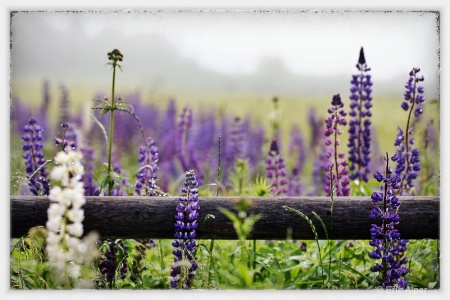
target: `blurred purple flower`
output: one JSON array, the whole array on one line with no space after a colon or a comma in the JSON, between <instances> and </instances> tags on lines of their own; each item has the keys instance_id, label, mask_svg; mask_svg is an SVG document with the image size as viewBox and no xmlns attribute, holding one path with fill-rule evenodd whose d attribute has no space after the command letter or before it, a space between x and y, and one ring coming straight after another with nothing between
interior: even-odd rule
<instances>
[{"instance_id":1,"label":"blurred purple flower","mask_svg":"<svg viewBox=\"0 0 450 300\"><path fill-rule=\"evenodd\" d=\"M266 177L268 180L268 182L271 186L270 191L271 195L280 196L286 195L287 191L286 167L284 160L280 155L277 143L274 138L271 143L269 152L268 153L269 156L266 161Z\"/></svg>"},{"instance_id":2,"label":"blurred purple flower","mask_svg":"<svg viewBox=\"0 0 450 300\"><path fill-rule=\"evenodd\" d=\"M157 177L156 173L159 168L158 165L159 158L158 153L158 149L155 142L152 138L147 138L146 145L141 145L139 153L138 161L140 165L140 172L136 175L137 183L136 181L135 191L137 195L154 196L155 181Z\"/></svg>"},{"instance_id":3,"label":"blurred purple flower","mask_svg":"<svg viewBox=\"0 0 450 300\"><path fill-rule=\"evenodd\" d=\"M94 149L90 146L86 146L80 149L83 155L83 164L85 168L85 171L80 181L83 182L85 196L98 196L100 191L99 186L95 183L94 178L94 160L95 162L94 153Z\"/></svg>"},{"instance_id":4,"label":"blurred purple flower","mask_svg":"<svg viewBox=\"0 0 450 300\"><path fill-rule=\"evenodd\" d=\"M24 126L23 130L24 134L22 136L23 144L22 148L24 152L23 158L24 158L26 167L25 171L28 179L28 184L33 195L49 195L50 184L47 171L45 166L41 166L45 164L44 155L42 151L43 146L42 139L43 139L41 126L39 126L34 118L30 118L27 125ZM39 170L35 175L34 173L39 169Z\"/></svg>"}]
</instances>

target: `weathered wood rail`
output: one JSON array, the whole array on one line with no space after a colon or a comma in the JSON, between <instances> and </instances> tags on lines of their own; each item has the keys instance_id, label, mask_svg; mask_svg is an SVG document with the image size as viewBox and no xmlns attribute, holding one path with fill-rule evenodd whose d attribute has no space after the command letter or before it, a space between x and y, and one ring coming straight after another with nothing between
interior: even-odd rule
<instances>
[{"instance_id":1,"label":"weathered wood rail","mask_svg":"<svg viewBox=\"0 0 450 300\"><path fill-rule=\"evenodd\" d=\"M95 230L104 238L173 238L174 229L173 225L175 208L178 202L178 197L86 197L84 226L85 232ZM291 235L293 239L315 239L307 222L297 215L281 207L285 205L301 211L311 218L316 227L320 239L326 239L321 225L312 214L313 210L321 217L330 232L330 199L326 197L245 197L253 202L248 214L262 214L261 218L254 227L249 239L286 239L289 228L293 229ZM440 197L417 197L400 197L402 205L399 210L401 221L397 227L403 239L439 239ZM369 219L370 212L374 206L369 197L337 197L334 202L331 239L370 239L369 230L373 221ZM199 226L197 230L199 239L237 239L232 223L217 208L222 207L236 212L236 203L241 197L200 197ZM45 226L49 201L47 197L11 196L11 237L19 237L25 235L32 226ZM213 214L215 218L204 219L207 214Z\"/></svg>"}]
</instances>

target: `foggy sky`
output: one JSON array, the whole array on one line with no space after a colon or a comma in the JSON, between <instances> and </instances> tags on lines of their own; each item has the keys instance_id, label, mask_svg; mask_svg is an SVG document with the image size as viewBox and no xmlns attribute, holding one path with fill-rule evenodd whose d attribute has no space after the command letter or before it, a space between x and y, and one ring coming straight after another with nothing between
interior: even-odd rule
<instances>
[{"instance_id":1,"label":"foggy sky","mask_svg":"<svg viewBox=\"0 0 450 300\"><path fill-rule=\"evenodd\" d=\"M372 69L372 75L379 88L390 91L396 86L404 84L412 67L420 67L426 79L425 87L436 98L439 72L439 33L436 13L416 12L310 12L291 11L251 12L247 11L219 12L121 12L105 11L96 13L86 12L18 12L13 15L11 26L12 39L11 66L12 80L23 79L40 81L44 78L61 82L105 86L109 84L109 70L106 66L106 53L115 48L120 49L125 56L123 64L126 76L122 78L129 85L150 87L159 86L168 89L226 91L259 91L273 93L281 92L310 94L319 89L327 92L348 84L350 75L354 73L360 47L364 46L367 62Z\"/></svg>"}]
</instances>

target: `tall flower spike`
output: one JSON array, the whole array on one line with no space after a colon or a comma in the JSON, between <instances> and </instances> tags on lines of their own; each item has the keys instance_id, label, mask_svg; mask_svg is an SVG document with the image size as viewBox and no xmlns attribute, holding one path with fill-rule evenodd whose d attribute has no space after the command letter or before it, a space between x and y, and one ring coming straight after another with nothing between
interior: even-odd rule
<instances>
[{"instance_id":1,"label":"tall flower spike","mask_svg":"<svg viewBox=\"0 0 450 300\"><path fill-rule=\"evenodd\" d=\"M416 76L420 72L420 68L413 68L409 75L410 76L405 86L406 90L404 94L404 100L401 105L402 109L408 112L407 124L404 131L399 125L397 135L394 144L397 148L397 152L392 158L397 164L395 171L396 175L400 176L402 183L401 187L399 191L400 195L411 193L414 186L414 179L417 178L417 173L420 169L420 163L419 148L413 148L414 142L414 138L410 136L413 134L414 128L410 125L413 123L412 116L412 111L417 119L423 112L423 105L425 101L424 92L424 88L418 85L419 82L424 81L424 76Z\"/></svg>"},{"instance_id":2,"label":"tall flower spike","mask_svg":"<svg viewBox=\"0 0 450 300\"><path fill-rule=\"evenodd\" d=\"M59 118L59 122L60 124L65 123L67 123L71 121L70 117L71 115L70 111L71 111L70 105L70 100L67 88L63 85L61 85L60 88L61 92L61 96L59 106L60 112Z\"/></svg>"},{"instance_id":3,"label":"tall flower spike","mask_svg":"<svg viewBox=\"0 0 450 300\"><path fill-rule=\"evenodd\" d=\"M24 133L22 137L24 154L23 157L25 161L26 171L28 180L28 184L30 187L30 191L35 195L49 195L50 185L47 172L46 167L42 166L45 162L44 156L42 150L43 146L42 141L42 130L34 118L30 118L28 124L24 126ZM38 168L41 168L36 174L35 173ZM30 177L33 173L34 177Z\"/></svg>"},{"instance_id":4,"label":"tall flower spike","mask_svg":"<svg viewBox=\"0 0 450 300\"><path fill-rule=\"evenodd\" d=\"M128 267L127 262L125 257L128 253L128 246L124 245L122 240L117 240L119 241L109 242L107 249L102 255L102 259L98 266L101 273L104 281L108 283L111 287L115 281L115 276L118 268L119 270L121 279L125 279ZM119 254L119 247L123 248L123 253L122 258Z\"/></svg>"},{"instance_id":5,"label":"tall flower spike","mask_svg":"<svg viewBox=\"0 0 450 300\"><path fill-rule=\"evenodd\" d=\"M196 249L197 245L195 239L197 235L195 231L198 225L197 221L199 215L198 211L200 208L198 202L198 184L193 170L186 171L186 176L184 186L182 190L183 196L178 200L180 201L176 208L175 221L175 239L172 244L174 247L173 253L175 257L170 276L170 284L172 288L189 289L192 285L192 281L195 276L196 270L198 267L196 259Z\"/></svg>"},{"instance_id":6,"label":"tall flower spike","mask_svg":"<svg viewBox=\"0 0 450 300\"><path fill-rule=\"evenodd\" d=\"M177 139L176 146L177 152L183 171L186 171L192 169L196 170L199 184L203 184L203 177L201 173L200 166L194 152L194 148L192 144L188 139L189 135L190 128L192 127L192 110L186 107L185 107L182 112L179 119L177 131Z\"/></svg>"},{"instance_id":7,"label":"tall flower spike","mask_svg":"<svg viewBox=\"0 0 450 300\"><path fill-rule=\"evenodd\" d=\"M360 73L352 76L351 84L350 109L349 114L351 118L349 121L349 161L350 179L367 182L368 180L371 147L371 123L370 118L372 115L371 111L372 103L371 75L366 73L371 69L367 67L363 49L361 47L358 63L356 66Z\"/></svg>"},{"instance_id":8,"label":"tall flower spike","mask_svg":"<svg viewBox=\"0 0 450 300\"><path fill-rule=\"evenodd\" d=\"M331 115L325 120L326 128L324 133L326 137L325 142L327 149L325 155L328 161L324 167L326 172L325 173L326 183L324 188L327 193L327 197L331 195L330 186L331 181L333 181L333 185L336 189L335 195L340 196L348 196L350 191L348 186L349 184L347 164L344 153L338 153L338 147L340 143L338 136L342 134L343 132L339 126L345 126L347 123L345 117L347 114L343 108L344 106L339 94L333 96L332 103L331 101L332 106L327 112ZM330 178L329 170L333 166L333 173Z\"/></svg>"},{"instance_id":9,"label":"tall flower spike","mask_svg":"<svg viewBox=\"0 0 450 300\"><path fill-rule=\"evenodd\" d=\"M288 191L287 187L286 170L286 166L284 160L280 155L277 143L274 138L271 143L269 152L268 154L269 156L266 161L266 178L268 179L268 183L271 184L270 193L277 196L286 195L287 191Z\"/></svg>"},{"instance_id":10,"label":"tall flower spike","mask_svg":"<svg viewBox=\"0 0 450 300\"><path fill-rule=\"evenodd\" d=\"M155 142L152 138L148 138L145 145L140 146L138 161L140 164L141 169L140 170L136 177L137 181L135 191L137 195L146 195L153 196L153 186L150 186L152 182L157 179L156 173L159 168L157 163L159 162L158 149Z\"/></svg>"},{"instance_id":11,"label":"tall flower spike","mask_svg":"<svg viewBox=\"0 0 450 300\"><path fill-rule=\"evenodd\" d=\"M406 245L408 241L400 239L400 232L394 227L400 223L400 218L396 211L400 205L399 200L395 195L395 191L401 187L401 179L398 175L394 174L389 166L389 158L386 153L386 169L384 175L377 171L374 176L377 181L383 184L379 192L373 192L371 198L373 203L382 203L382 208L376 205L369 215L372 220L381 220L381 227L374 223L370 229L371 239L369 244L376 248L370 253L370 257L377 260L381 258L381 263L376 263L371 269L372 272L378 272L377 281L377 285L385 289L389 287L406 289L407 283L404 277L409 271L405 266L408 260L404 253L408 247Z\"/></svg>"},{"instance_id":12,"label":"tall flower spike","mask_svg":"<svg viewBox=\"0 0 450 300\"><path fill-rule=\"evenodd\" d=\"M68 287L70 283L68 276L75 279L81 275L80 270L83 263L94 258L97 252L95 245L99 235L93 233L88 235L83 240L79 240L83 234L83 228L84 212L82 208L86 201L84 195L83 183L80 180L84 170L80 162L82 155L80 152L69 151L68 153L62 151L58 152L54 160L57 165L50 174L51 178L59 182L61 186L56 186L51 189L49 197L51 203L48 209L48 220L45 227L48 229L47 244L47 250L49 261L54 264L56 276L64 279L64 287Z\"/></svg>"},{"instance_id":13,"label":"tall flower spike","mask_svg":"<svg viewBox=\"0 0 450 300\"><path fill-rule=\"evenodd\" d=\"M306 151L305 139L302 132L298 126L294 125L291 130L291 138L289 146L289 153L293 154L294 160L294 166L291 173L289 177L289 181L288 196L297 196L301 195L301 182L300 178L303 172L307 156Z\"/></svg>"},{"instance_id":14,"label":"tall flower spike","mask_svg":"<svg viewBox=\"0 0 450 300\"><path fill-rule=\"evenodd\" d=\"M94 149L90 146L86 146L80 149L83 155L83 161L85 168L85 172L80 180L84 183L85 196L98 196L100 191L99 186L95 183L94 178Z\"/></svg>"}]
</instances>

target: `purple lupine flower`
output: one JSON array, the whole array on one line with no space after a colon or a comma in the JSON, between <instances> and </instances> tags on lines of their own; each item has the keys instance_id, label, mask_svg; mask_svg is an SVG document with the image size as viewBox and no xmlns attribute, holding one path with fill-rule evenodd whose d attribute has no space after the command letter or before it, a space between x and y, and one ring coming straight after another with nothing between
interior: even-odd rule
<instances>
[{"instance_id":1,"label":"purple lupine flower","mask_svg":"<svg viewBox=\"0 0 450 300\"><path fill-rule=\"evenodd\" d=\"M310 142L309 146L310 150L314 150L321 143L323 136L323 132L322 128L323 120L319 119L315 107L310 107L308 114L308 122L309 126L308 127L310 130Z\"/></svg>"},{"instance_id":2,"label":"purple lupine flower","mask_svg":"<svg viewBox=\"0 0 450 300\"><path fill-rule=\"evenodd\" d=\"M296 167L294 167L291 174L290 174L288 183L287 194L289 196L300 196L302 192L302 185L300 173L299 169Z\"/></svg>"},{"instance_id":3,"label":"purple lupine flower","mask_svg":"<svg viewBox=\"0 0 450 300\"><path fill-rule=\"evenodd\" d=\"M425 130L424 134L424 138L423 140L425 149L429 149L433 152L436 152L438 149L438 134L434 125L434 122L432 118L428 123Z\"/></svg>"},{"instance_id":4,"label":"purple lupine flower","mask_svg":"<svg viewBox=\"0 0 450 300\"><path fill-rule=\"evenodd\" d=\"M290 136L291 138L289 146L289 153L293 154L294 158L294 164L292 172L289 176L289 183L287 195L292 196L297 196L301 195L301 191L302 187L300 178L304 168L307 156L306 153L305 139L298 125L293 125L292 127Z\"/></svg>"},{"instance_id":5,"label":"purple lupine flower","mask_svg":"<svg viewBox=\"0 0 450 300\"><path fill-rule=\"evenodd\" d=\"M351 94L350 99L351 101L349 114L351 118L349 121L349 141L348 145L349 149L349 161L350 179L367 182L370 171L369 167L371 148L371 123L370 118L372 114L371 112L372 102L371 76L365 72L371 71L366 64L363 48L361 47L358 63L356 66L360 73L352 76L351 82L352 86L350 90Z\"/></svg>"},{"instance_id":6,"label":"purple lupine flower","mask_svg":"<svg viewBox=\"0 0 450 300\"><path fill-rule=\"evenodd\" d=\"M119 270L121 279L125 279L127 271L128 266L125 258L128 250L127 246L123 244L122 239L117 242L110 242L108 246L108 250L102 255L102 259L98 266L104 280L112 286L115 281L115 276L118 266L120 266ZM124 251L122 258L121 259L118 255L119 250L118 246L120 246Z\"/></svg>"},{"instance_id":7,"label":"purple lupine flower","mask_svg":"<svg viewBox=\"0 0 450 300\"><path fill-rule=\"evenodd\" d=\"M316 160L314 161L312 175L313 190L307 193L309 197L314 195L319 196L323 194L324 188L318 188L321 187L325 187L330 184L326 177L325 172L324 166L328 163L328 159L326 156L327 146L323 145L321 150L318 154Z\"/></svg>"},{"instance_id":8,"label":"purple lupine flower","mask_svg":"<svg viewBox=\"0 0 450 300\"><path fill-rule=\"evenodd\" d=\"M15 128L13 129L18 133L16 134L22 135L23 133L23 124L28 123L29 119L33 117L34 116L31 110L30 111L30 106L25 104L20 98L13 96L11 99L11 105L10 116L11 128Z\"/></svg>"},{"instance_id":9,"label":"purple lupine flower","mask_svg":"<svg viewBox=\"0 0 450 300\"><path fill-rule=\"evenodd\" d=\"M39 118L37 119L41 120L41 126L43 130L44 133L45 131L48 135L49 133L49 125L48 116L49 112L48 111L51 99L50 94L49 82L50 81L46 80L43 83L43 93L41 105L40 104L38 115L39 113Z\"/></svg>"},{"instance_id":10,"label":"purple lupine flower","mask_svg":"<svg viewBox=\"0 0 450 300\"><path fill-rule=\"evenodd\" d=\"M198 185L194 171L191 170L186 172L186 176L184 185L182 192L184 196L180 197L179 202L176 208L175 221L175 228L174 241L172 244L174 248L173 253L175 257L170 276L170 284L172 288L189 289L192 285L192 281L195 276L196 270L198 267L196 259L196 251L197 245L195 239L197 235L196 233L196 229L198 225L197 221L199 215L198 211L200 208L198 202ZM190 267L181 266L180 262L187 262Z\"/></svg>"},{"instance_id":11,"label":"purple lupine flower","mask_svg":"<svg viewBox=\"0 0 450 300\"><path fill-rule=\"evenodd\" d=\"M70 105L70 101L68 92L67 88L63 85L61 85L60 88L61 92L61 96L59 104L59 122L60 124L67 123L71 122L70 113L71 110Z\"/></svg>"},{"instance_id":12,"label":"purple lupine flower","mask_svg":"<svg viewBox=\"0 0 450 300\"><path fill-rule=\"evenodd\" d=\"M269 156L266 161L266 178L268 179L268 183L271 184L270 193L274 195L279 196L286 195L287 191L286 167L284 160L280 155L277 142L274 138L271 143L269 152L268 153Z\"/></svg>"},{"instance_id":13,"label":"purple lupine flower","mask_svg":"<svg viewBox=\"0 0 450 300\"><path fill-rule=\"evenodd\" d=\"M332 181L336 191L336 196L348 196L350 191L349 186L348 188L349 182L347 164L344 153L338 153L339 140L337 136L343 133L339 126L345 126L347 123L345 117L347 113L343 108L344 106L339 94L334 95L331 103L332 107L327 112L331 115L325 120L326 128L324 132L326 137L325 144L327 148L325 155L328 161L324 167L326 171L325 175L326 181L325 190L327 193L327 197L331 195L330 184ZM330 175L329 171L332 166L334 173Z\"/></svg>"},{"instance_id":14,"label":"purple lupine flower","mask_svg":"<svg viewBox=\"0 0 450 300\"><path fill-rule=\"evenodd\" d=\"M295 163L294 164L300 174L302 174L304 169L307 157L307 151L305 143L305 138L303 134L298 125L293 125L291 129L290 137L291 137L289 148L289 153L294 154L294 159Z\"/></svg>"},{"instance_id":15,"label":"purple lupine flower","mask_svg":"<svg viewBox=\"0 0 450 300\"><path fill-rule=\"evenodd\" d=\"M222 143L224 151L223 168L223 183L228 186L230 185L230 175L233 170L238 159L244 159L245 157L244 141L245 137L245 126L239 117L235 117L230 127L228 134L222 139ZM228 124L228 122L224 122L223 125Z\"/></svg>"},{"instance_id":16,"label":"purple lupine flower","mask_svg":"<svg viewBox=\"0 0 450 300\"><path fill-rule=\"evenodd\" d=\"M158 137L160 163L159 166L161 171L160 173L159 184L163 190L169 190L169 183L173 177L177 176L178 172L179 172L176 164L177 148L177 125L176 121L177 117L177 109L175 101L172 98L169 102L163 117L161 119L161 124L159 127Z\"/></svg>"},{"instance_id":17,"label":"purple lupine flower","mask_svg":"<svg viewBox=\"0 0 450 300\"><path fill-rule=\"evenodd\" d=\"M83 182L84 191L85 196L98 196L100 191L99 186L95 183L94 178L94 160L95 162L94 153L94 149L90 146L86 146L80 149L83 155L83 164L85 167L85 171L81 178L81 182Z\"/></svg>"},{"instance_id":18,"label":"purple lupine flower","mask_svg":"<svg viewBox=\"0 0 450 300\"><path fill-rule=\"evenodd\" d=\"M176 148L179 159L183 170L186 171L192 169L196 170L197 174L198 182L200 185L203 184L203 178L199 164L194 152L194 147L192 143L188 139L190 129L192 126L192 109L185 107L182 112L179 119L177 131L177 139Z\"/></svg>"},{"instance_id":19,"label":"purple lupine flower","mask_svg":"<svg viewBox=\"0 0 450 300\"><path fill-rule=\"evenodd\" d=\"M397 163L395 172L402 180L402 184L399 192L401 196L403 193L410 194L414 184L414 179L417 178L417 173L420 169L420 161L419 150L413 147L415 138L411 137L413 133L414 129L411 125L413 123L411 119L412 111L416 118L422 114L423 110L422 106L425 101L424 92L424 88L421 86L417 86L419 82L424 81L424 76L416 76L420 72L420 68L413 68L409 75L410 76L405 86L406 90L404 94L404 100L400 106L406 111L409 111L406 127L404 131L399 125L397 135L394 144L397 148L397 152L391 159Z\"/></svg>"},{"instance_id":20,"label":"purple lupine flower","mask_svg":"<svg viewBox=\"0 0 450 300\"><path fill-rule=\"evenodd\" d=\"M394 227L400 223L400 218L396 211L400 205L399 200L395 194L395 190L401 189L401 178L393 172L389 166L389 157L386 155L386 170L384 175L377 171L374 175L375 179L379 182L383 182L383 186L381 187L379 192L373 192L371 199L373 203L382 203L382 208L375 206L370 215L371 220L382 220L381 226L373 224L370 230L371 236L371 240L369 244L376 248L370 253L370 257L374 259L381 259L381 263L376 263L371 269L372 272L378 272L377 281L377 285L385 289L389 287L394 287L406 289L407 283L404 277L409 271L405 265L409 259L404 254L407 249L407 240L400 239L400 232Z\"/></svg>"},{"instance_id":21,"label":"purple lupine flower","mask_svg":"<svg viewBox=\"0 0 450 300\"><path fill-rule=\"evenodd\" d=\"M265 141L265 129L263 124L257 124L256 127L249 132L247 146L248 144L246 156L248 157L249 165L251 172L254 174L258 173L261 164L260 163L263 159L264 154L263 153L263 149Z\"/></svg>"},{"instance_id":22,"label":"purple lupine flower","mask_svg":"<svg viewBox=\"0 0 450 300\"><path fill-rule=\"evenodd\" d=\"M157 177L156 173L159 168L158 165L159 158L158 153L158 149L155 141L151 138L146 139L146 145L142 145L140 148L138 160L141 168L139 172L136 177L137 181L135 191L137 195L156 196L155 185L155 181Z\"/></svg>"},{"instance_id":23,"label":"purple lupine flower","mask_svg":"<svg viewBox=\"0 0 450 300\"><path fill-rule=\"evenodd\" d=\"M77 148L77 140L78 140L77 136L78 136L73 126L66 123L62 123L64 124L61 124L62 129L62 133L58 135L60 136L59 137L55 137L55 145L57 146L61 146L62 150L66 152L70 150L76 150Z\"/></svg>"},{"instance_id":24,"label":"purple lupine flower","mask_svg":"<svg viewBox=\"0 0 450 300\"><path fill-rule=\"evenodd\" d=\"M47 171L45 166L41 166L45 164L44 155L42 151L43 146L42 139L42 128L39 126L34 118L30 118L28 124L24 126L24 133L22 137L24 154L23 157L25 161L26 171L28 180L28 184L30 187L30 191L35 195L49 195L50 184ZM38 168L41 168L36 174L35 173Z\"/></svg>"},{"instance_id":25,"label":"purple lupine flower","mask_svg":"<svg viewBox=\"0 0 450 300\"><path fill-rule=\"evenodd\" d=\"M190 108L185 107L180 115L177 130L177 141L176 146L177 154L181 164L182 169L185 171L189 170L189 156L187 146L188 148L188 137L189 129L192 125L192 112Z\"/></svg>"},{"instance_id":26,"label":"purple lupine flower","mask_svg":"<svg viewBox=\"0 0 450 300\"><path fill-rule=\"evenodd\" d=\"M371 131L372 131L371 135L372 139L371 144L371 154L372 158L369 163L369 169L374 171L378 170L382 170L384 167L384 157L381 153L379 145L379 141L376 128L372 128Z\"/></svg>"}]
</instances>

